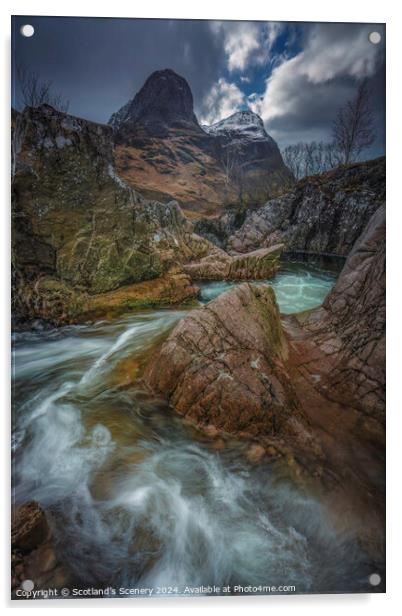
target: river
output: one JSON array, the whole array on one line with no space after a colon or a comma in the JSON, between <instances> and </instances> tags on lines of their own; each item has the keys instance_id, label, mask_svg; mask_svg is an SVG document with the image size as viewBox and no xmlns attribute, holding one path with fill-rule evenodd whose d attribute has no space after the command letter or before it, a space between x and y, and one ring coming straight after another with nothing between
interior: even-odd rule
<instances>
[{"instance_id":1,"label":"river","mask_svg":"<svg viewBox=\"0 0 402 616\"><path fill-rule=\"evenodd\" d=\"M130 313L116 320L38 331L14 333L13 340L13 491L16 504L36 499L56 519L55 536L57 553L83 588L87 585L162 589L162 593L182 594L185 586L232 585L242 585L265 586L294 585L297 592L332 592L367 591L370 562L353 537L344 538L331 526L324 505L283 478L274 463L250 464L244 455L246 444L220 438L209 439L187 425L166 406L142 390L134 379L147 357L188 310L167 309ZM307 264L287 264L272 283L282 312L289 314L319 305L335 282L336 273ZM231 285L221 283L202 284L202 301L207 302Z\"/></svg>"}]
</instances>

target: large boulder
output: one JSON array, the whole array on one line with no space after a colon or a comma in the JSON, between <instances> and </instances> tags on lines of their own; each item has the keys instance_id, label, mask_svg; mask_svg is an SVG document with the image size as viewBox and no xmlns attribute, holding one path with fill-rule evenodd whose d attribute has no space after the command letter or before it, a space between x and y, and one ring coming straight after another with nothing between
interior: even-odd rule
<instances>
[{"instance_id":1,"label":"large boulder","mask_svg":"<svg viewBox=\"0 0 402 616\"><path fill-rule=\"evenodd\" d=\"M241 226L224 242L220 239L220 245L230 250L244 253L257 248L270 246L282 241L289 252L304 252L347 256L373 214L385 201L385 158L380 158L372 161L339 167L324 174L305 178L298 182L294 190L269 201L261 208L248 212ZM213 240L213 234L208 235Z\"/></svg>"},{"instance_id":2,"label":"large boulder","mask_svg":"<svg viewBox=\"0 0 402 616\"><path fill-rule=\"evenodd\" d=\"M259 280L273 277L279 267L279 261L284 247L283 243L269 247L256 250L249 253L232 256L229 268L228 279L233 280Z\"/></svg>"},{"instance_id":3,"label":"large boulder","mask_svg":"<svg viewBox=\"0 0 402 616\"><path fill-rule=\"evenodd\" d=\"M79 307L77 296L104 294L128 285L162 277L178 263L205 256L212 247L208 241L195 235L191 224L184 215L176 201L164 204L154 201L147 201L121 180L114 171L112 128L60 113L46 104L36 108L26 108L22 114L16 114L13 122L12 243L14 305L14 315L20 314L23 318L42 316L35 308L36 304L27 300L32 294L37 296L45 278L54 282L45 285L47 300L54 289L58 298L62 287L67 311L69 298L74 304L74 313Z\"/></svg>"},{"instance_id":4,"label":"large boulder","mask_svg":"<svg viewBox=\"0 0 402 616\"><path fill-rule=\"evenodd\" d=\"M288 348L281 326L278 308L273 290L265 285L255 286L245 283L222 295L202 308L193 311L178 324L146 368L144 377L147 384L153 391L167 398L178 413L202 426L210 426L237 435L257 436L282 434L294 431L298 420L302 415L285 368Z\"/></svg>"}]
</instances>

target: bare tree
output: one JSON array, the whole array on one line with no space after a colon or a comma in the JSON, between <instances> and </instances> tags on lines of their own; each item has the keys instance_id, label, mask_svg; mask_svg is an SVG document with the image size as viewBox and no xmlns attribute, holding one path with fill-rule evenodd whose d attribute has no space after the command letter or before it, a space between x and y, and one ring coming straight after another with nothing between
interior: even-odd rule
<instances>
[{"instance_id":1,"label":"bare tree","mask_svg":"<svg viewBox=\"0 0 402 616\"><path fill-rule=\"evenodd\" d=\"M47 104L63 112L67 112L69 107L69 101L60 93L54 92L52 89L53 86L51 81L41 80L39 74L22 65L17 65L17 80L24 106L36 107L43 104Z\"/></svg>"},{"instance_id":2,"label":"bare tree","mask_svg":"<svg viewBox=\"0 0 402 616\"><path fill-rule=\"evenodd\" d=\"M242 203L244 196L244 170L241 162L241 158L238 146L227 143L222 157L221 158L221 163L224 171L226 188L230 185L237 188L239 200Z\"/></svg>"},{"instance_id":3,"label":"bare tree","mask_svg":"<svg viewBox=\"0 0 402 616\"><path fill-rule=\"evenodd\" d=\"M230 183L233 176L233 172L236 166L237 162L237 151L235 147L226 146L222 158L222 166L224 171L225 177L225 183L227 187Z\"/></svg>"},{"instance_id":4,"label":"bare tree","mask_svg":"<svg viewBox=\"0 0 402 616\"><path fill-rule=\"evenodd\" d=\"M333 140L341 154L342 160L344 164L354 161L358 158L362 151L372 144L375 138L374 126L371 105L371 94L368 85L367 80L363 80L358 86L356 94L354 98L346 103L339 111L333 126Z\"/></svg>"},{"instance_id":5,"label":"bare tree","mask_svg":"<svg viewBox=\"0 0 402 616\"><path fill-rule=\"evenodd\" d=\"M281 152L285 163L292 172L295 178L298 180L306 176L322 173L336 166L341 162L339 153L334 143L313 141L308 143L302 142L288 146Z\"/></svg>"},{"instance_id":6,"label":"bare tree","mask_svg":"<svg viewBox=\"0 0 402 616\"><path fill-rule=\"evenodd\" d=\"M371 107L371 95L366 79L359 84L354 99L346 103L339 111L333 125L332 142L300 142L286 147L282 152L283 160L297 180L309 175L322 173L339 165L339 164L352 162L358 159L362 151L373 143L375 136L373 118Z\"/></svg>"},{"instance_id":7,"label":"bare tree","mask_svg":"<svg viewBox=\"0 0 402 616\"><path fill-rule=\"evenodd\" d=\"M332 169L338 166L341 162L341 153L338 148L335 142L330 143L326 142L323 145L323 149L324 171L327 170Z\"/></svg>"},{"instance_id":8,"label":"bare tree","mask_svg":"<svg viewBox=\"0 0 402 616\"><path fill-rule=\"evenodd\" d=\"M240 203L243 203L245 196L245 172L244 167L240 164L239 160L236 166L236 172L235 179L238 190L238 194Z\"/></svg>"},{"instance_id":9,"label":"bare tree","mask_svg":"<svg viewBox=\"0 0 402 616\"><path fill-rule=\"evenodd\" d=\"M297 180L301 178L302 174L303 145L300 141L299 143L287 146L282 152L282 156L285 163L292 173Z\"/></svg>"}]
</instances>

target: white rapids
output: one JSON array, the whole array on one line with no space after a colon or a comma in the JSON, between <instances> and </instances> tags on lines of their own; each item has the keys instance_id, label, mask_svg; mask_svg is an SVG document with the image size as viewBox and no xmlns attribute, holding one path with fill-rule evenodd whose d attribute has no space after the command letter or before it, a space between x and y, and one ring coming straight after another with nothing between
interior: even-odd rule
<instances>
[{"instance_id":1,"label":"white rapids","mask_svg":"<svg viewBox=\"0 0 402 616\"><path fill-rule=\"evenodd\" d=\"M119 380L122 362L140 361L186 312L176 310L161 310L133 314L113 321L47 331L19 333L14 336L13 492L16 504L35 499L54 516L57 554L82 585L112 586L173 587L178 595L186 585L294 585L298 592L341 591L365 589L367 575L365 558L354 541L341 539L329 522L323 506L277 476L275 466L266 463L251 467L244 455L244 445L229 441L217 450L214 441L200 436L162 403L140 389L138 384Z\"/></svg>"}]
</instances>

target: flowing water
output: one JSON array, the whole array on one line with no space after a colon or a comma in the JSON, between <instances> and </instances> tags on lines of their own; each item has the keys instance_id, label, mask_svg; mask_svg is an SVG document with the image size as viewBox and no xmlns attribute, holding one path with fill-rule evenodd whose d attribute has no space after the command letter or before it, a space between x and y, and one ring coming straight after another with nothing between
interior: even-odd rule
<instances>
[{"instance_id":1,"label":"flowing water","mask_svg":"<svg viewBox=\"0 0 402 616\"><path fill-rule=\"evenodd\" d=\"M336 281L337 273L331 269L323 269L314 264L294 262L288 262L283 264L281 269L274 278L259 282L254 284L270 284L274 289L281 313L286 314L296 313L311 309L321 304ZM201 291L201 301L206 302L210 301L225 291L237 285L236 282L217 281L199 284Z\"/></svg>"},{"instance_id":2,"label":"flowing water","mask_svg":"<svg viewBox=\"0 0 402 616\"><path fill-rule=\"evenodd\" d=\"M318 501L303 494L279 473L275 465L267 463L252 466L244 456L246 444L203 437L170 410L140 389L134 378L147 356L186 312L181 310L135 312L112 322L102 322L47 331L15 333L13 351L14 386L13 483L15 503L37 500L55 519L55 538L58 557L73 573L79 587L153 588L155 592L182 594L186 586L231 585L231 593L242 592L233 587L251 584L259 592L267 592L266 586L294 585L297 592L367 591L371 564L353 539L342 538L330 524L326 510ZM274 284L282 310L290 313L292 292L297 311L311 305L313 298L320 303L334 280L327 271L314 274L310 266L301 266L298 271L280 274ZM202 288L204 300L218 291L217 284Z\"/></svg>"}]
</instances>

